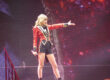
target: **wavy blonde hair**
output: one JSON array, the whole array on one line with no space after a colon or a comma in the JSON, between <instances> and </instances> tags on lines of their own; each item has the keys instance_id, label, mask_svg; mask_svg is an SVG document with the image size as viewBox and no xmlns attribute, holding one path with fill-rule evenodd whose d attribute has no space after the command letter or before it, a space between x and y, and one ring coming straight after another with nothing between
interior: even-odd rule
<instances>
[{"instance_id":1,"label":"wavy blonde hair","mask_svg":"<svg viewBox=\"0 0 110 80\"><path fill-rule=\"evenodd\" d=\"M44 14L40 14L37 18L36 22L35 20L35 25L37 26L39 26L37 25L42 26L42 22L46 19L48 19L48 17Z\"/></svg>"}]
</instances>

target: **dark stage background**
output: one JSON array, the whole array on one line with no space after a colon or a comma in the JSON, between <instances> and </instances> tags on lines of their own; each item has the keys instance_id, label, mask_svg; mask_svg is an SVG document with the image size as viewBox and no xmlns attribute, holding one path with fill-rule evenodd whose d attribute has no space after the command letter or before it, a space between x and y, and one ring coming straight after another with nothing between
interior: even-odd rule
<instances>
[{"instance_id":1,"label":"dark stage background","mask_svg":"<svg viewBox=\"0 0 110 80\"><path fill-rule=\"evenodd\" d=\"M59 40L62 57L61 56L62 60L61 62L64 67L64 80L103 80L107 78L110 78L110 0L0 0L0 67L4 66L4 56L3 49L5 46L16 68L18 75L20 78L20 80L35 80L37 77L37 62L36 57L34 57L31 53L33 37L32 36L32 26L34 26L35 21L40 13L44 13L48 15L49 17L49 23L54 24L54 23L67 22L70 20L76 23L76 26L70 26L66 28L62 28L57 30L58 38ZM51 68L49 67L45 67L44 70L44 76L45 80L55 80L55 79L54 75L50 76L52 73L53 75ZM0 76L0 80L4 80L4 74L1 74L1 73L5 72L0 68ZM46 66L50 65L49 64L45 64Z\"/></svg>"}]
</instances>

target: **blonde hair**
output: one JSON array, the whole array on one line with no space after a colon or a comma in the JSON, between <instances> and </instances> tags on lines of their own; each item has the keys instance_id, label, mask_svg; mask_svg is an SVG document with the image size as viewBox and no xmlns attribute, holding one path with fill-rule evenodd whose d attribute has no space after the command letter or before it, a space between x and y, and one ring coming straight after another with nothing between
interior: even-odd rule
<instances>
[{"instance_id":1,"label":"blonde hair","mask_svg":"<svg viewBox=\"0 0 110 80\"><path fill-rule=\"evenodd\" d=\"M36 25L39 26L37 25L42 26L42 22L46 19L48 19L48 17L44 14L40 14L37 18L36 22L35 20L35 25Z\"/></svg>"}]
</instances>

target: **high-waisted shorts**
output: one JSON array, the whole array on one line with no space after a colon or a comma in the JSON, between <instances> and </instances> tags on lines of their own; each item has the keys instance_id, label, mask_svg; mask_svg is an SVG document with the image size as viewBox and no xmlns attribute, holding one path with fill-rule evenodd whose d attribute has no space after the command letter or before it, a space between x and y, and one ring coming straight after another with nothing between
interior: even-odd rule
<instances>
[{"instance_id":1,"label":"high-waisted shorts","mask_svg":"<svg viewBox=\"0 0 110 80\"><path fill-rule=\"evenodd\" d=\"M44 39L42 43L41 41L40 48L39 52L41 53L45 53L47 55L48 54L52 54L52 45L50 41L46 41Z\"/></svg>"}]
</instances>

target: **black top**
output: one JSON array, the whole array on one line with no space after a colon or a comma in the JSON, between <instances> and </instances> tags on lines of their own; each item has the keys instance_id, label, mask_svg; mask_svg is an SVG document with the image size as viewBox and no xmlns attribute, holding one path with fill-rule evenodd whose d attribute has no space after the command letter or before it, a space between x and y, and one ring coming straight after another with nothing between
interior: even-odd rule
<instances>
[{"instance_id":1,"label":"black top","mask_svg":"<svg viewBox=\"0 0 110 80\"><path fill-rule=\"evenodd\" d=\"M43 31L43 32L46 37L48 41L49 39L49 32L47 28L47 26L43 26L43 30L44 29L47 31Z\"/></svg>"}]
</instances>

